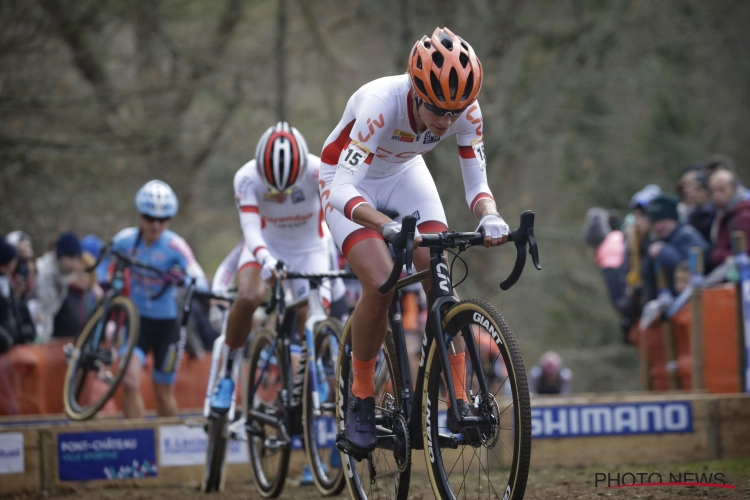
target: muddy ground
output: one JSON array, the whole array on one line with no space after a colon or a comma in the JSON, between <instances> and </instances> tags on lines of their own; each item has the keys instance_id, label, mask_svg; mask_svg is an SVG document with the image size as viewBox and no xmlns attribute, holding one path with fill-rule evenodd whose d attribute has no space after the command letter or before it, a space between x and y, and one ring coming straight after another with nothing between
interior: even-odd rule
<instances>
[{"instance_id":1,"label":"muddy ground","mask_svg":"<svg viewBox=\"0 0 750 500\"><path fill-rule=\"evenodd\" d=\"M678 464L657 464L649 466L614 466L581 468L535 468L530 475L525 500L559 499L566 500L641 499L645 500L690 499L750 499L750 458L742 460L702 462ZM194 487L143 487L83 489L52 493L41 493L30 495L14 495L3 497L24 500L43 498L67 498L79 500L150 500L154 499L177 500L206 499L206 495L201 493ZM622 476L628 473L660 473L666 483L671 475L682 474L680 480L685 481L684 473L712 475L712 482L718 482L716 474L721 473L720 479L736 488L674 486L670 487L628 487L620 489L608 489L602 481L596 486L597 473L606 474L614 481L618 473ZM208 495L209 498L244 499L259 498L252 481L227 483L225 493ZM414 473L409 497L416 499L428 499L435 498L425 473ZM291 479L287 482L285 490L279 498L283 499L306 500L320 497L313 486L296 487ZM349 498L345 490L339 498ZM687 480L694 480L694 476L688 476ZM628 475L625 482L632 482Z\"/></svg>"}]
</instances>

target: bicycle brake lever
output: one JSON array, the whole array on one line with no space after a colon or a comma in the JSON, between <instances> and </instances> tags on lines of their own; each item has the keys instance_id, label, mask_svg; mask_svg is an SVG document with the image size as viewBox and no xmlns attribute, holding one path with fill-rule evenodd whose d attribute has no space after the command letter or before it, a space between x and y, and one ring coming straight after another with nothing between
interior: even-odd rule
<instances>
[{"instance_id":1,"label":"bicycle brake lever","mask_svg":"<svg viewBox=\"0 0 750 500\"><path fill-rule=\"evenodd\" d=\"M537 245L532 227L527 230L527 239L529 243L529 254L532 256L532 260L536 269L541 271L541 266L540 264Z\"/></svg>"},{"instance_id":2,"label":"bicycle brake lever","mask_svg":"<svg viewBox=\"0 0 750 500\"><path fill-rule=\"evenodd\" d=\"M405 252L405 265L407 277L412 275L413 254L414 246L414 233L410 231L407 235L406 245Z\"/></svg>"}]
</instances>

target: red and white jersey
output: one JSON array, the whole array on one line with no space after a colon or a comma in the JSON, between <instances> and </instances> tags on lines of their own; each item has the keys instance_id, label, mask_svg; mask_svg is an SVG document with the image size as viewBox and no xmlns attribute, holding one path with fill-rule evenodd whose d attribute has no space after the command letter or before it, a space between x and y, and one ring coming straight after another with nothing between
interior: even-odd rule
<instances>
[{"instance_id":1,"label":"red and white jersey","mask_svg":"<svg viewBox=\"0 0 750 500\"><path fill-rule=\"evenodd\" d=\"M251 160L238 170L234 179L235 200L240 211L240 219L247 248L256 256L261 249L270 249L277 253L287 253L295 254L318 250L327 251L327 246L322 228L322 213L319 200L318 179L320 160L316 155L308 154L307 166L304 176L295 190L286 196L282 203L269 194L257 170L255 160ZM278 259L285 255L273 255Z\"/></svg>"},{"instance_id":2,"label":"red and white jersey","mask_svg":"<svg viewBox=\"0 0 750 500\"><path fill-rule=\"evenodd\" d=\"M460 163L465 187L467 202L473 212L478 199L493 198L487 182L482 132L483 124L481 111L478 103L472 104L453 124L443 136L434 135L428 130L418 133L412 110L412 92L408 74L375 80L361 87L349 100L341 120L325 142L321 160L322 168L337 168L332 186L321 186L322 202L326 211L334 208L349 218L355 207L364 201L357 189L357 185L365 179L380 178L394 175L406 167L412 159L432 149L451 135L456 135Z\"/></svg>"}]
</instances>

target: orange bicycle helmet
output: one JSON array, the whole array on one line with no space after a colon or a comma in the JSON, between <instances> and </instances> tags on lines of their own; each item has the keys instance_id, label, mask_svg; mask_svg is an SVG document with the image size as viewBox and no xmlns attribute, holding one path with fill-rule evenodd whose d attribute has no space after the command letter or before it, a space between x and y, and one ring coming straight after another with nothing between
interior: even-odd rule
<instances>
[{"instance_id":1,"label":"orange bicycle helmet","mask_svg":"<svg viewBox=\"0 0 750 500\"><path fill-rule=\"evenodd\" d=\"M445 110L461 110L474 103L480 91L483 79L482 65L469 44L446 28L437 27L430 38L425 36L415 44L410 56L408 67L410 77L417 96L426 103Z\"/></svg>"}]
</instances>

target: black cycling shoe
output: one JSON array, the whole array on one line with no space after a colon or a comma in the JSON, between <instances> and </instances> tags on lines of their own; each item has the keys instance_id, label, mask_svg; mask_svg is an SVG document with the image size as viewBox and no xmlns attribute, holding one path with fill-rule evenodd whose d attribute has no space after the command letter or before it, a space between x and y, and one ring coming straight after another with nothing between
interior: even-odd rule
<instances>
[{"instance_id":1,"label":"black cycling shoe","mask_svg":"<svg viewBox=\"0 0 750 500\"><path fill-rule=\"evenodd\" d=\"M348 405L345 422L345 433L346 439L352 450L359 454L367 454L374 450L377 442L376 428L375 423L375 401L374 397L370 397L362 399L351 395Z\"/></svg>"},{"instance_id":2,"label":"black cycling shoe","mask_svg":"<svg viewBox=\"0 0 750 500\"><path fill-rule=\"evenodd\" d=\"M456 421L452 410L450 408L447 412L447 419L446 423L447 427L452 433L457 434L463 430L460 424ZM465 401L461 399L457 400L457 405L458 411L461 416L472 416L473 414L471 405Z\"/></svg>"}]
</instances>

